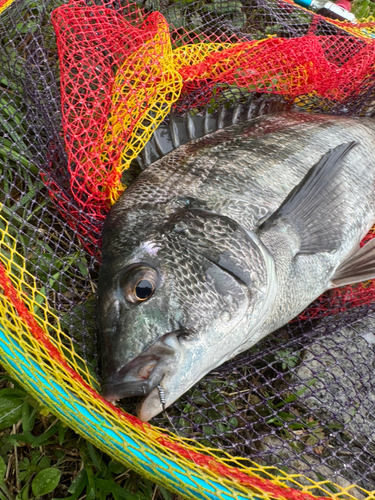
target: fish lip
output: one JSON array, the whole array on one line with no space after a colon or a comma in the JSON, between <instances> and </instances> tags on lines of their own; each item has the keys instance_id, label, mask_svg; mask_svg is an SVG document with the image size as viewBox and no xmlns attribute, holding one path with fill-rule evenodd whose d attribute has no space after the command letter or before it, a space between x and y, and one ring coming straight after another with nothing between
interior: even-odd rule
<instances>
[{"instance_id":1,"label":"fish lip","mask_svg":"<svg viewBox=\"0 0 375 500\"><path fill-rule=\"evenodd\" d=\"M109 380L103 387L101 394L103 398L109 401L116 401L125 398L139 396L145 396L150 393L153 389L159 385L161 381L164 377L164 372L156 376L151 378L148 380L141 380L132 382L128 382L124 381L117 384L111 384Z\"/></svg>"},{"instance_id":2,"label":"fish lip","mask_svg":"<svg viewBox=\"0 0 375 500\"><path fill-rule=\"evenodd\" d=\"M165 334L161 337L151 346L104 381L102 387L101 394L104 399L113 402L123 398L138 396L147 396L160 384L164 377L170 361L179 356L181 348L179 337L181 330L175 330ZM142 369L146 371L145 375L140 375Z\"/></svg>"},{"instance_id":3,"label":"fish lip","mask_svg":"<svg viewBox=\"0 0 375 500\"><path fill-rule=\"evenodd\" d=\"M137 406L136 410L136 414L139 419L145 422L149 421L155 416L165 410L165 406L163 404L160 399L160 394L157 388L154 388L148 395L143 398ZM152 403L153 399L157 403L158 407L153 408ZM163 385L163 381L162 381L160 385ZM151 405L149 404L151 400Z\"/></svg>"}]
</instances>

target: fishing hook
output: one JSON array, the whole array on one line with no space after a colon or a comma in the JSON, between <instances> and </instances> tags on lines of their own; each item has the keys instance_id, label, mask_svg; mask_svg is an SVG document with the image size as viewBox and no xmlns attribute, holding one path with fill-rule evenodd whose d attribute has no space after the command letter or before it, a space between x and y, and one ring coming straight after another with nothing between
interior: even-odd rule
<instances>
[{"instance_id":1,"label":"fishing hook","mask_svg":"<svg viewBox=\"0 0 375 500\"><path fill-rule=\"evenodd\" d=\"M157 387L159 394L160 403L162 404L163 412L164 414L167 418L171 426L177 435L179 435L179 433L175 426L174 425L171 419L166 411L166 406L165 408L166 402L166 400L164 388L159 384Z\"/></svg>"},{"instance_id":2,"label":"fishing hook","mask_svg":"<svg viewBox=\"0 0 375 500\"><path fill-rule=\"evenodd\" d=\"M159 384L157 387L159 394L160 403L161 403L163 410L164 413L165 411L165 407L166 401L164 388Z\"/></svg>"}]
</instances>

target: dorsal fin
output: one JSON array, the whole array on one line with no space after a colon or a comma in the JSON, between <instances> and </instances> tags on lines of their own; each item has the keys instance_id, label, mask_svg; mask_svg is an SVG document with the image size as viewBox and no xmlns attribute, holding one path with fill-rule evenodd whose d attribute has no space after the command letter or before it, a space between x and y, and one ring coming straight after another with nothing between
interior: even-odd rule
<instances>
[{"instance_id":1,"label":"dorsal fin","mask_svg":"<svg viewBox=\"0 0 375 500\"><path fill-rule=\"evenodd\" d=\"M150 139L141 153L141 162L138 158L142 170L174 149L217 130L234 124L233 117L238 120L238 107L227 109L223 107L214 113L210 114L207 109L204 113L193 114L189 111L182 117L178 117L171 112L168 118L158 128Z\"/></svg>"},{"instance_id":2,"label":"dorsal fin","mask_svg":"<svg viewBox=\"0 0 375 500\"><path fill-rule=\"evenodd\" d=\"M268 96L256 96L254 94L248 102L235 105L229 108L222 106L212 114L208 106L205 111L195 114L187 111L184 116L178 116L171 112L154 133L138 157L137 160L142 170L180 146L220 129L225 128L235 123L244 122L261 115L283 110L290 109L290 105L280 101L279 95L277 98Z\"/></svg>"}]
</instances>

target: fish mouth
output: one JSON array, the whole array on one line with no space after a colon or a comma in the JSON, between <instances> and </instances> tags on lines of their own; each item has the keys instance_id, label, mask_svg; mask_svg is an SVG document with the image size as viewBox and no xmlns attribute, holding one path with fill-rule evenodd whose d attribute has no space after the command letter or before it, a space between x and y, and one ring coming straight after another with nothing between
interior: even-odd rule
<instances>
[{"instance_id":1,"label":"fish mouth","mask_svg":"<svg viewBox=\"0 0 375 500\"><path fill-rule=\"evenodd\" d=\"M179 329L168 333L159 338L155 343L142 353L104 381L101 393L104 398L113 403L123 398L139 396L146 396L152 392L162 381L166 373L177 363L180 356L180 345L178 337L181 332Z\"/></svg>"},{"instance_id":2,"label":"fish mouth","mask_svg":"<svg viewBox=\"0 0 375 500\"><path fill-rule=\"evenodd\" d=\"M145 396L137 407L137 415L139 419L145 422L149 421L152 418L157 415L161 412L165 410L166 404L161 402L160 393L158 388L154 388L149 395Z\"/></svg>"}]
</instances>

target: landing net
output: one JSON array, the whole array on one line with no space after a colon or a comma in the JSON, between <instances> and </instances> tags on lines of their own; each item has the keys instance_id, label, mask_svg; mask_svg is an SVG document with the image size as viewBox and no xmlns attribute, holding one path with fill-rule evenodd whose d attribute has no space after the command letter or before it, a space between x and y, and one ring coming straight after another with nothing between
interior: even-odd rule
<instances>
[{"instance_id":1,"label":"landing net","mask_svg":"<svg viewBox=\"0 0 375 500\"><path fill-rule=\"evenodd\" d=\"M96 286L100 255L100 232L108 210L140 170L136 159L158 125L172 112L179 116L207 111L213 113L239 105L250 106L252 117L288 106L313 112L362 116L375 116L375 24L369 17L356 24L328 20L285 0L178 0L144 0L132 5L123 0L72 1L66 4L53 0L0 0L0 193L0 359L8 371L49 410L104 451L139 472L187 497L216 499L245 498L310 500L314 497L369 498L375 489L374 401L375 289L373 282L341 288L324 295L296 319L242 355L208 375L161 416L146 425L132 416L133 401L118 409L101 398L95 323Z\"/></svg>"}]
</instances>

